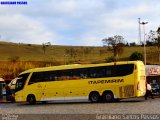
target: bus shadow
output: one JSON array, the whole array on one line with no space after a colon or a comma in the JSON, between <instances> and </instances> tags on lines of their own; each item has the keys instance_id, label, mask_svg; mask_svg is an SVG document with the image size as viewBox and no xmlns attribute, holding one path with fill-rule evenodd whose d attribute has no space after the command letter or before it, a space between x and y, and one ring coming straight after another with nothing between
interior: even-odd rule
<instances>
[{"instance_id":1,"label":"bus shadow","mask_svg":"<svg viewBox=\"0 0 160 120\"><path fill-rule=\"evenodd\" d=\"M141 98L133 98L123 99L119 102L124 103L129 103L132 102L130 103L139 102L144 102L145 100L145 98L143 97L139 97Z\"/></svg>"},{"instance_id":2,"label":"bus shadow","mask_svg":"<svg viewBox=\"0 0 160 120\"><path fill-rule=\"evenodd\" d=\"M65 105L72 105L87 104L91 105L98 104L114 104L129 103L134 103L143 102L146 100L140 99L141 100L134 99L136 100L132 99L130 100L129 99L125 100L122 100L108 103L102 102L94 103L87 101L89 102L56 102L52 101L44 103L40 102L35 103L37 104L31 105L28 103L20 103L17 105L22 106L36 106L51 105L60 105L58 106Z\"/></svg>"},{"instance_id":3,"label":"bus shadow","mask_svg":"<svg viewBox=\"0 0 160 120\"><path fill-rule=\"evenodd\" d=\"M28 103L20 103L17 105L22 106L35 106L48 105L72 105L76 104L74 105L78 104L76 105L81 104L94 104L96 103L86 102L57 102L52 101L44 103L40 102L35 102L37 103L32 105Z\"/></svg>"},{"instance_id":4,"label":"bus shadow","mask_svg":"<svg viewBox=\"0 0 160 120\"><path fill-rule=\"evenodd\" d=\"M126 101L121 101L118 103L135 103L140 102L144 102L146 100L128 100Z\"/></svg>"}]
</instances>

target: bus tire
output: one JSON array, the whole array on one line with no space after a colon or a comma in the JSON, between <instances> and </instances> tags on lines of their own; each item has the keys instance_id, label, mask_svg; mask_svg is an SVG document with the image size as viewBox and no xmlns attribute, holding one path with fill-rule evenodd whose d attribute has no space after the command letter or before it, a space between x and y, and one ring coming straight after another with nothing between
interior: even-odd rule
<instances>
[{"instance_id":1,"label":"bus tire","mask_svg":"<svg viewBox=\"0 0 160 120\"><path fill-rule=\"evenodd\" d=\"M100 96L98 92L96 91L92 92L91 92L89 96L89 100L94 103L96 103L100 101Z\"/></svg>"},{"instance_id":2,"label":"bus tire","mask_svg":"<svg viewBox=\"0 0 160 120\"><path fill-rule=\"evenodd\" d=\"M112 92L110 91L104 91L102 95L103 102L109 102L107 103L112 102L114 101L114 96Z\"/></svg>"},{"instance_id":3,"label":"bus tire","mask_svg":"<svg viewBox=\"0 0 160 120\"><path fill-rule=\"evenodd\" d=\"M28 95L27 100L27 102L30 102L28 103L32 105L36 103L36 99L34 95L30 94L32 95Z\"/></svg>"}]
</instances>

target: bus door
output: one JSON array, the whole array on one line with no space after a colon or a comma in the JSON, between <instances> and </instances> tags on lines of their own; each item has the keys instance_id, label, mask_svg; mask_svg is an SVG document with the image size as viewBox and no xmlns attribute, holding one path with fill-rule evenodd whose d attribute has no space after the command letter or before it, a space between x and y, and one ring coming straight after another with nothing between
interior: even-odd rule
<instances>
[{"instance_id":1,"label":"bus door","mask_svg":"<svg viewBox=\"0 0 160 120\"><path fill-rule=\"evenodd\" d=\"M25 92L29 94L34 94L36 98L37 101L41 101L44 97L44 93L45 85L47 83L44 82L43 73L39 72L36 72L32 73L32 75L28 83L28 89L27 87Z\"/></svg>"},{"instance_id":2,"label":"bus door","mask_svg":"<svg viewBox=\"0 0 160 120\"><path fill-rule=\"evenodd\" d=\"M27 74L23 74L19 76L16 82L15 88L15 92L18 92L19 94L20 95L16 96L18 99L18 101L23 101L24 98L25 100L25 89L22 88L26 87L25 84L26 86L26 82L28 78L29 75L30 77L30 73L25 73Z\"/></svg>"}]
</instances>

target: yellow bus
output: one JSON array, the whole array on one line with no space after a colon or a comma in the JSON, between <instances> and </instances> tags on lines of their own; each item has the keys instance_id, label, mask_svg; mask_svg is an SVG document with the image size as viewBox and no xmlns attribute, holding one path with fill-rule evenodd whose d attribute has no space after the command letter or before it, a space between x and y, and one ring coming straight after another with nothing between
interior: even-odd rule
<instances>
[{"instance_id":1,"label":"yellow bus","mask_svg":"<svg viewBox=\"0 0 160 120\"><path fill-rule=\"evenodd\" d=\"M30 104L34 104L38 101L44 102L48 101L67 100L88 100L92 102L97 102L102 101L107 102L111 102L117 99L122 99L127 98L144 96L146 91L145 80L145 69L144 64L140 61L128 61L124 62L115 62L111 63L93 64L88 64L80 65L82 64L65 65L32 69L22 72L19 76L16 83L16 87L15 100L18 102L26 101L30 103Z\"/></svg>"}]
</instances>

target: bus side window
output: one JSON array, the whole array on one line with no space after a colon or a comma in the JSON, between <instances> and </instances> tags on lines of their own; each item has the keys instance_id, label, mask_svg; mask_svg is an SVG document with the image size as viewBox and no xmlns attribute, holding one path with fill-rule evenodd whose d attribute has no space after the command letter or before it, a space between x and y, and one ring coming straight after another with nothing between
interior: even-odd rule
<instances>
[{"instance_id":1,"label":"bus side window","mask_svg":"<svg viewBox=\"0 0 160 120\"><path fill-rule=\"evenodd\" d=\"M30 79L28 84L32 84L38 82L44 82L44 73L42 72L36 72L32 73L32 75Z\"/></svg>"},{"instance_id":2,"label":"bus side window","mask_svg":"<svg viewBox=\"0 0 160 120\"><path fill-rule=\"evenodd\" d=\"M68 69L69 70L65 70L57 71L60 73L58 73L60 81L61 80L72 80L73 78L73 74L72 70Z\"/></svg>"},{"instance_id":3,"label":"bus side window","mask_svg":"<svg viewBox=\"0 0 160 120\"><path fill-rule=\"evenodd\" d=\"M134 68L134 64L126 64L124 65L118 65L112 66L112 77L123 76L125 76L133 73Z\"/></svg>"},{"instance_id":4,"label":"bus side window","mask_svg":"<svg viewBox=\"0 0 160 120\"><path fill-rule=\"evenodd\" d=\"M87 79L88 77L88 69L84 69L81 71L83 75L83 79Z\"/></svg>"},{"instance_id":5,"label":"bus side window","mask_svg":"<svg viewBox=\"0 0 160 120\"><path fill-rule=\"evenodd\" d=\"M81 69L74 69L73 72L73 76L74 76L78 79L86 79L88 74L87 69L79 68Z\"/></svg>"},{"instance_id":6,"label":"bus side window","mask_svg":"<svg viewBox=\"0 0 160 120\"><path fill-rule=\"evenodd\" d=\"M96 67L96 71L97 73L96 78L101 78L106 77L106 71L105 67L98 67L97 69Z\"/></svg>"},{"instance_id":7,"label":"bus side window","mask_svg":"<svg viewBox=\"0 0 160 120\"><path fill-rule=\"evenodd\" d=\"M89 78L96 78L97 76L97 72L99 72L95 69L97 68L89 68L88 70L88 74Z\"/></svg>"},{"instance_id":8,"label":"bus side window","mask_svg":"<svg viewBox=\"0 0 160 120\"><path fill-rule=\"evenodd\" d=\"M112 74L111 69L106 69L106 77L110 77Z\"/></svg>"},{"instance_id":9,"label":"bus side window","mask_svg":"<svg viewBox=\"0 0 160 120\"><path fill-rule=\"evenodd\" d=\"M45 72L44 75L44 80L45 82L50 81L55 81L55 75L54 71L48 71L50 72Z\"/></svg>"}]
</instances>

